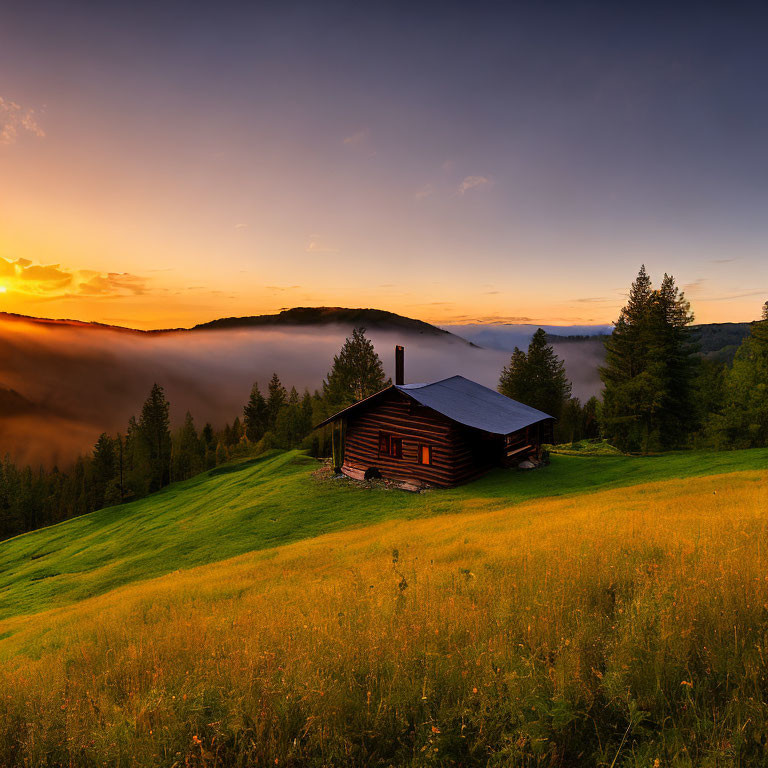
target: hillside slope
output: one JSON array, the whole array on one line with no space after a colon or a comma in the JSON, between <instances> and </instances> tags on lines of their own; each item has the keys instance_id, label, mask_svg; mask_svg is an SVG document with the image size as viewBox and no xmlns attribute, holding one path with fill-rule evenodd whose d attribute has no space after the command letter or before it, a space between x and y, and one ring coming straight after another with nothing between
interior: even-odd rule
<instances>
[{"instance_id":1,"label":"hillside slope","mask_svg":"<svg viewBox=\"0 0 768 768\"><path fill-rule=\"evenodd\" d=\"M0 618L31 613L101 594L118 586L244 553L276 546L347 527L368 525L388 519L407 517L431 517L473 509L493 510L531 499L593 491L665 479L763 468L768 466L768 449L713 453L688 452L649 458L554 456L551 467L528 474L500 470L464 487L415 495L383 488L365 489L343 480L319 479L314 474L321 464L299 452L273 453L257 458L222 466L131 504L109 508L0 543Z\"/></svg>"},{"instance_id":2,"label":"hillside slope","mask_svg":"<svg viewBox=\"0 0 768 768\"><path fill-rule=\"evenodd\" d=\"M768 528L768 474L764 470L671 480L553 498L533 498L547 472L492 476L477 495L462 491L411 496L378 490L353 492L339 483L319 494L324 500L404 498L413 501L415 513L427 499L452 498L451 515L385 522L304 540L123 587L70 606L0 622L0 765L290 765L637 766L762 765L768 757L765 733L768 711L763 694L768 666L763 650L768 632L768 561L764 544ZM616 482L612 461L572 458L551 467L550 484L560 475L564 488ZM290 504L293 492L312 483L299 456L269 458ZM671 468L679 457L637 462L634 477ZM766 461L765 453L719 455L736 462ZM156 505L158 531L163 531L162 506ZM520 486L512 505L502 497ZM676 472L696 466L677 461Z\"/></svg>"}]
</instances>

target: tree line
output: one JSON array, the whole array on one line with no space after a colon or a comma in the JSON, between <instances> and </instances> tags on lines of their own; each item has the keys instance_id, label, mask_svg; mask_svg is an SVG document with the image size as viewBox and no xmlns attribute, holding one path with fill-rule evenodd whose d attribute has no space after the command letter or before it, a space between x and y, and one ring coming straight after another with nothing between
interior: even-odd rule
<instances>
[{"instance_id":1,"label":"tree line","mask_svg":"<svg viewBox=\"0 0 768 768\"><path fill-rule=\"evenodd\" d=\"M573 442L601 437L622 451L644 453L697 447L723 449L768 446L768 301L763 306L760 320L752 323L750 335L742 342L731 365L700 358L690 305L672 277L666 274L656 289L643 265L630 289L627 305L622 310L606 343L606 360L599 373L603 384L602 399L592 397L584 404L571 396L571 385L562 362L555 354L542 328L535 333L526 353L515 347L508 366L503 369L497 389L502 393L556 417L555 436L556 442Z\"/></svg>"},{"instance_id":2,"label":"tree line","mask_svg":"<svg viewBox=\"0 0 768 768\"><path fill-rule=\"evenodd\" d=\"M130 417L125 432L115 435L101 434L89 455L80 456L67 471L16 465L8 455L0 463L0 540L105 507L144 497L178 480L183 480L237 457L273 449L304 448L317 457L330 455L329 437L324 431L312 432L313 426L365 394L388 385L381 362L362 328L356 329L341 349L319 391L300 395L295 387L286 388L276 372L268 382L264 394L254 382L241 416L217 430L208 422L199 431L192 416L188 411L181 425L173 431L170 420L170 406L163 387L155 383L143 404L138 417Z\"/></svg>"}]
</instances>

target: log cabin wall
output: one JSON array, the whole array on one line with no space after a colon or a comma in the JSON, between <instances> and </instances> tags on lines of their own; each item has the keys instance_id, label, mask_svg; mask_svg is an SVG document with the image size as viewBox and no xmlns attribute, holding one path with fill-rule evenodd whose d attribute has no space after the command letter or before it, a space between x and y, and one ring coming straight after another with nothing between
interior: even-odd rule
<instances>
[{"instance_id":1,"label":"log cabin wall","mask_svg":"<svg viewBox=\"0 0 768 768\"><path fill-rule=\"evenodd\" d=\"M417 480L443 486L455 484L452 438L453 424L449 420L430 410L419 405L400 393L393 392L389 397L372 407L349 418L346 435L344 469L362 472L375 467L385 479ZM402 439L402 457L396 458L379 454L379 437L381 432ZM421 445L430 446L432 463L428 465L419 464L418 451Z\"/></svg>"},{"instance_id":2,"label":"log cabin wall","mask_svg":"<svg viewBox=\"0 0 768 768\"><path fill-rule=\"evenodd\" d=\"M467 482L498 466L513 466L537 451L541 443L551 439L552 420L538 423L505 437L494 435L459 425L438 413L415 402L399 392L394 392L378 403L349 417L347 423L343 469L352 474L364 473L368 469L377 468L384 479L419 481L439 486L449 486ZM402 440L402 457L383 455L379 449L379 438L382 433ZM420 446L429 446L431 450L431 465L419 463Z\"/></svg>"}]
</instances>

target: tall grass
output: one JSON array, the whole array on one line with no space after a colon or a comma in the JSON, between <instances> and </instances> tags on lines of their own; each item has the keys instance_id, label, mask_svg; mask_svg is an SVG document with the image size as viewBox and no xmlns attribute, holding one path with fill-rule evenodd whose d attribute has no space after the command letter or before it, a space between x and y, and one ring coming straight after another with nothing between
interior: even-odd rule
<instances>
[{"instance_id":1,"label":"tall grass","mask_svg":"<svg viewBox=\"0 0 768 768\"><path fill-rule=\"evenodd\" d=\"M767 675L768 633L768 479L763 471L644 485L570 498L539 500L504 509L381 524L320 537L128 586L72 606L0 623L0 765L220 766L517 765L711 766L765 764L768 733Z\"/></svg>"}]
</instances>

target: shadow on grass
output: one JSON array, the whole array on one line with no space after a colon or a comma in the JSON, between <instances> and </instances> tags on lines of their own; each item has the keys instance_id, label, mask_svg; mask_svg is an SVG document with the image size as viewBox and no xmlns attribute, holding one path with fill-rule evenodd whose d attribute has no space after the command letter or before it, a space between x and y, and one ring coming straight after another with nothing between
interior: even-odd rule
<instances>
[{"instance_id":1,"label":"shadow on grass","mask_svg":"<svg viewBox=\"0 0 768 768\"><path fill-rule=\"evenodd\" d=\"M243 471L263 462L268 458L274 458L270 455L265 455L254 458L234 464L228 464L209 470L207 474L210 477L235 473Z\"/></svg>"}]
</instances>

